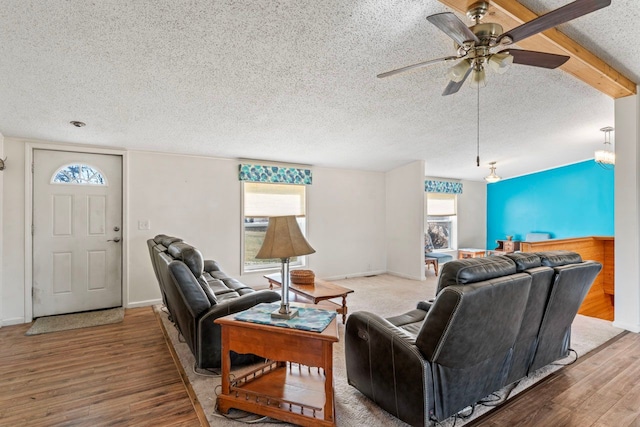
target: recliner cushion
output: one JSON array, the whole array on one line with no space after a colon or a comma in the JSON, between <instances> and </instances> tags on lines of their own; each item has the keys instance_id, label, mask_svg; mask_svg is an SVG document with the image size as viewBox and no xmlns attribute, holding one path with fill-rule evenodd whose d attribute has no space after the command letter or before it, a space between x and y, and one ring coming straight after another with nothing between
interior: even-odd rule
<instances>
[{"instance_id":1,"label":"recliner cushion","mask_svg":"<svg viewBox=\"0 0 640 427\"><path fill-rule=\"evenodd\" d=\"M516 266L517 272L521 272L532 268L539 267L542 265L541 259L537 254L533 253L525 253L520 252L516 253L511 253L503 255L516 262Z\"/></svg>"},{"instance_id":2,"label":"recliner cushion","mask_svg":"<svg viewBox=\"0 0 640 427\"><path fill-rule=\"evenodd\" d=\"M199 250L192 246L183 242L172 243L168 248L168 252L173 258L184 262L189 268L196 278L200 277L203 273L204 263L203 257Z\"/></svg>"},{"instance_id":3,"label":"recliner cushion","mask_svg":"<svg viewBox=\"0 0 640 427\"><path fill-rule=\"evenodd\" d=\"M490 257L463 259L451 261L445 264L442 268L439 280L436 294L446 287L454 285L461 285L483 281L516 273L516 266L515 262L508 258L503 256L492 256Z\"/></svg>"},{"instance_id":4,"label":"recliner cushion","mask_svg":"<svg viewBox=\"0 0 640 427\"><path fill-rule=\"evenodd\" d=\"M248 286L234 278L226 277L227 278L219 279L230 289L239 292L242 290L251 289Z\"/></svg>"},{"instance_id":5,"label":"recliner cushion","mask_svg":"<svg viewBox=\"0 0 640 427\"><path fill-rule=\"evenodd\" d=\"M205 293L211 305L215 305L218 301L214 292L211 288L208 282L204 276L200 276L197 280L200 285Z\"/></svg>"},{"instance_id":6,"label":"recliner cushion","mask_svg":"<svg viewBox=\"0 0 640 427\"><path fill-rule=\"evenodd\" d=\"M577 264L583 262L581 257L578 253L562 250L554 251L537 252L536 255L540 257L543 266L554 267L571 264Z\"/></svg>"},{"instance_id":7,"label":"recliner cushion","mask_svg":"<svg viewBox=\"0 0 640 427\"><path fill-rule=\"evenodd\" d=\"M158 235L153 239L156 243L161 244L166 248L168 248L172 243L181 242L182 242L182 239L176 237L168 236L163 234L159 234L161 235Z\"/></svg>"}]
</instances>

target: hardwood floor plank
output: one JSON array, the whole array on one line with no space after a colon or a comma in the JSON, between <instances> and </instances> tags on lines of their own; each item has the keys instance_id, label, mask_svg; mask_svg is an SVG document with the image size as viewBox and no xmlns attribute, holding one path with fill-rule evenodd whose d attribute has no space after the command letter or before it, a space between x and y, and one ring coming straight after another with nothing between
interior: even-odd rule
<instances>
[{"instance_id":1,"label":"hardwood floor plank","mask_svg":"<svg viewBox=\"0 0 640 427\"><path fill-rule=\"evenodd\" d=\"M23 335L30 325L18 325L0 329L0 426L37 426L170 425L201 426L168 348L152 307L127 310L123 322L110 325L31 336Z\"/></svg>"},{"instance_id":2,"label":"hardwood floor plank","mask_svg":"<svg viewBox=\"0 0 640 427\"><path fill-rule=\"evenodd\" d=\"M563 368L555 373L546 381L524 392L494 411L468 424L472 426L534 426L549 425L574 427L605 426L617 427L640 426L640 384L637 380L640 376L640 334L624 333L602 347L580 359L574 364Z\"/></svg>"},{"instance_id":3,"label":"hardwood floor plank","mask_svg":"<svg viewBox=\"0 0 640 427\"><path fill-rule=\"evenodd\" d=\"M603 426L619 427L622 426L635 426L640 425L634 420L637 420L639 416L640 396L640 383L637 382L631 389L618 400L611 400L615 403L609 410L600 417L594 425ZM636 375L635 379L637 380L638 376Z\"/></svg>"},{"instance_id":4,"label":"hardwood floor plank","mask_svg":"<svg viewBox=\"0 0 640 427\"><path fill-rule=\"evenodd\" d=\"M192 390L180 365L175 364L172 357L177 357L167 345L161 324L151 307L127 310L123 323L79 330L32 336L23 335L30 325L18 325L0 328L0 426L50 427L55 426L206 426L206 419L199 405L194 408L188 394ZM531 392L526 391L493 412L469 425L504 426L640 426L640 387L637 383L640 373L640 335L628 333L553 374Z\"/></svg>"}]
</instances>

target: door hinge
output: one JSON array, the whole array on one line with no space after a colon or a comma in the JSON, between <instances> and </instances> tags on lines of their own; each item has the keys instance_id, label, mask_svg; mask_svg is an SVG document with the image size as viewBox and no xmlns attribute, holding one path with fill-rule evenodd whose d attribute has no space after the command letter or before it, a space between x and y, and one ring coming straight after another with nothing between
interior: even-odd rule
<instances>
[{"instance_id":1,"label":"door hinge","mask_svg":"<svg viewBox=\"0 0 640 427\"><path fill-rule=\"evenodd\" d=\"M32 175L34 172L34 162L32 162L31 169Z\"/></svg>"},{"instance_id":2,"label":"door hinge","mask_svg":"<svg viewBox=\"0 0 640 427\"><path fill-rule=\"evenodd\" d=\"M31 227L31 231L33 237L34 234L35 226L32 224Z\"/></svg>"}]
</instances>

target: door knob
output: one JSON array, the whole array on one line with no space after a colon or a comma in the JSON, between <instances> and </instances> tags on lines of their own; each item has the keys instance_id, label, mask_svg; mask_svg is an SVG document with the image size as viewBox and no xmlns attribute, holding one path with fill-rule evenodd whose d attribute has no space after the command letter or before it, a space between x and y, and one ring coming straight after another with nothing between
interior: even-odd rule
<instances>
[{"instance_id":1,"label":"door knob","mask_svg":"<svg viewBox=\"0 0 640 427\"><path fill-rule=\"evenodd\" d=\"M116 243L120 241L120 239L121 238L117 237L113 239L107 240L108 242L111 241L116 242Z\"/></svg>"}]
</instances>

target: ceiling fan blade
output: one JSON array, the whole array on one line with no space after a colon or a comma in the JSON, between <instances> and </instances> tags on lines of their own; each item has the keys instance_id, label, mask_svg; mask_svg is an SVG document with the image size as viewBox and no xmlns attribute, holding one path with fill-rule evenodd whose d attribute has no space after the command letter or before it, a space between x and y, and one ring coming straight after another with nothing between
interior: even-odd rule
<instances>
[{"instance_id":1,"label":"ceiling fan blade","mask_svg":"<svg viewBox=\"0 0 640 427\"><path fill-rule=\"evenodd\" d=\"M512 55L514 59L513 62L517 64L533 66L551 69L557 68L570 59L569 56L533 51L514 49L500 51L500 53L506 53Z\"/></svg>"},{"instance_id":2,"label":"ceiling fan blade","mask_svg":"<svg viewBox=\"0 0 640 427\"><path fill-rule=\"evenodd\" d=\"M390 71L382 73L377 75L378 78L383 78L414 69L424 67L434 63L450 61L459 59L459 56L451 56L447 57L434 59L414 64Z\"/></svg>"},{"instance_id":3,"label":"ceiling fan blade","mask_svg":"<svg viewBox=\"0 0 640 427\"><path fill-rule=\"evenodd\" d=\"M428 16L427 20L436 26L454 40L458 45L462 46L464 42L473 41L479 44L479 40L475 34L454 14L450 12L445 12Z\"/></svg>"},{"instance_id":4,"label":"ceiling fan blade","mask_svg":"<svg viewBox=\"0 0 640 427\"><path fill-rule=\"evenodd\" d=\"M506 36L514 43L558 25L569 21L595 11L610 5L611 0L577 0L536 18L517 27L501 35L497 41L499 44Z\"/></svg>"},{"instance_id":5,"label":"ceiling fan blade","mask_svg":"<svg viewBox=\"0 0 640 427\"><path fill-rule=\"evenodd\" d=\"M468 77L471 73L473 69L473 67L469 67L462 80L458 82L452 81L449 82L441 96L445 96L453 94L459 91L459 90L462 86Z\"/></svg>"}]
</instances>

